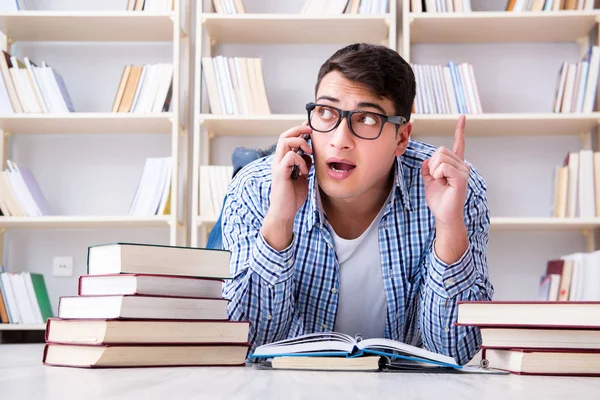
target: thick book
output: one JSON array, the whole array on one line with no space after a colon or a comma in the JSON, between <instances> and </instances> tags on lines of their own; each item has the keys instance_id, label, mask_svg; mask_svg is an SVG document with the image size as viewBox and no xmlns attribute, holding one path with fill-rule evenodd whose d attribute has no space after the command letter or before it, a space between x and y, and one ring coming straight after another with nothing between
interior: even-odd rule
<instances>
[{"instance_id":1,"label":"thick book","mask_svg":"<svg viewBox=\"0 0 600 400\"><path fill-rule=\"evenodd\" d=\"M58 317L64 319L165 319L188 320L228 320L227 307L228 300L224 299L189 298L158 296L134 295L108 295L106 296L64 296L59 298Z\"/></svg>"},{"instance_id":2,"label":"thick book","mask_svg":"<svg viewBox=\"0 0 600 400\"><path fill-rule=\"evenodd\" d=\"M68 367L95 368L144 367L209 366L244 366L249 344L230 344L172 345L168 346L160 345L78 345L46 344L43 351L42 360L43 365Z\"/></svg>"},{"instance_id":3,"label":"thick book","mask_svg":"<svg viewBox=\"0 0 600 400\"><path fill-rule=\"evenodd\" d=\"M458 302L458 316L456 325L474 326L517 327L573 327L594 329L600 327L600 302L568 301L546 301L536 302L514 301L473 301L469 302Z\"/></svg>"},{"instance_id":4,"label":"thick book","mask_svg":"<svg viewBox=\"0 0 600 400\"><path fill-rule=\"evenodd\" d=\"M600 352L593 350L569 350L543 349L522 349L518 348L510 349L501 349L482 347L482 360L491 368L510 372L514 374L529 375L572 376L600 376Z\"/></svg>"},{"instance_id":5,"label":"thick book","mask_svg":"<svg viewBox=\"0 0 600 400\"><path fill-rule=\"evenodd\" d=\"M162 245L134 243L114 243L110 244L96 245L88 247L87 266L87 274L92 275L100 275L125 273L136 274L171 275L190 276L225 279L230 278L229 262L231 252L224 250Z\"/></svg>"},{"instance_id":6,"label":"thick book","mask_svg":"<svg viewBox=\"0 0 600 400\"><path fill-rule=\"evenodd\" d=\"M188 321L166 320L148 320L64 319L52 318L47 321L45 333L45 339L47 343L65 344L186 344L213 343L233 343L244 344L248 342L249 322L245 321L224 321L218 320Z\"/></svg>"},{"instance_id":7,"label":"thick book","mask_svg":"<svg viewBox=\"0 0 600 400\"><path fill-rule=\"evenodd\" d=\"M483 347L503 348L550 349L592 349L600 351L600 329L588 329L550 328L538 327L534 328L502 327L480 327Z\"/></svg>"},{"instance_id":8,"label":"thick book","mask_svg":"<svg viewBox=\"0 0 600 400\"><path fill-rule=\"evenodd\" d=\"M108 275L83 275L79 277L78 293L80 296L95 295L151 295L162 296L216 298L221 298L223 280L210 278L201 278L181 276L173 276L138 274L112 274Z\"/></svg>"},{"instance_id":9,"label":"thick book","mask_svg":"<svg viewBox=\"0 0 600 400\"><path fill-rule=\"evenodd\" d=\"M248 358L253 359L269 359L273 357L274 367L293 366L293 362L303 362L306 369L340 369L340 365L346 365L349 370L353 364L357 369L361 367L365 369L377 369L383 364L396 369L444 368L461 369L462 367L451 357L429 351L425 349L388 339L380 338L361 339L337 332L308 334L259 346L255 350ZM342 361L339 357L351 359L363 357L371 357L371 359L360 361ZM329 365L323 361L328 359L334 362ZM289 359L294 357L303 357L295 361ZM308 358L315 358L314 363ZM282 360L274 360L279 356ZM290 364L284 364L289 360Z\"/></svg>"}]
</instances>

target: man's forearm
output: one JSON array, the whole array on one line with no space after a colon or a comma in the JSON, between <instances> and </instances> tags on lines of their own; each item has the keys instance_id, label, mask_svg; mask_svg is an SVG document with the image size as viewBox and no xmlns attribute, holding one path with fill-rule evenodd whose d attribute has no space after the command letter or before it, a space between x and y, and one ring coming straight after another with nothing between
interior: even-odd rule
<instances>
[{"instance_id":1,"label":"man's forearm","mask_svg":"<svg viewBox=\"0 0 600 400\"><path fill-rule=\"evenodd\" d=\"M293 237L293 232L294 220L282 220L272 214L267 213L263 222L261 230L261 233L266 242L276 251L282 251L288 247L292 243Z\"/></svg>"},{"instance_id":2,"label":"man's forearm","mask_svg":"<svg viewBox=\"0 0 600 400\"><path fill-rule=\"evenodd\" d=\"M450 265L458 261L463 255L467 249L469 244L468 239L467 228L463 222L460 222L453 225L437 225L436 228L435 252L439 259L445 263Z\"/></svg>"}]
</instances>

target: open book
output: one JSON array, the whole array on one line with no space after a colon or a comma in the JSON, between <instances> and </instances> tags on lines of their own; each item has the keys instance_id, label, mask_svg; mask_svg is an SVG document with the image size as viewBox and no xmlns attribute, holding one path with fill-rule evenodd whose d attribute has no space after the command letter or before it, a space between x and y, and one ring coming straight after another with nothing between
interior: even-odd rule
<instances>
[{"instance_id":1,"label":"open book","mask_svg":"<svg viewBox=\"0 0 600 400\"><path fill-rule=\"evenodd\" d=\"M272 363L273 368L317 369L401 369L444 368L459 369L463 368L451 357L389 339L377 338L361 340L342 333L332 332L328 333L320 333L308 334L260 346L250 355L250 359L268 359L273 358Z\"/></svg>"}]
</instances>

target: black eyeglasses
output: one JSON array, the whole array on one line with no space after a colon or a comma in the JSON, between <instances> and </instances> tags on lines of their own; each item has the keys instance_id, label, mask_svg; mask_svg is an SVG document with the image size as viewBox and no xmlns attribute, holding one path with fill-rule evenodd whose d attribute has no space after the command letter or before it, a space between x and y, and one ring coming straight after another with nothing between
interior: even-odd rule
<instances>
[{"instance_id":1,"label":"black eyeglasses","mask_svg":"<svg viewBox=\"0 0 600 400\"><path fill-rule=\"evenodd\" d=\"M313 103L306 103L306 108L308 115L309 126L314 130L318 132L330 132L336 129L340 124L342 119L346 118L351 132L358 137L367 140L375 140L380 136L386 121L400 126L407 122L406 118L399 116L389 116L373 112L368 112L359 110L353 111L343 110L332 106Z\"/></svg>"}]
</instances>

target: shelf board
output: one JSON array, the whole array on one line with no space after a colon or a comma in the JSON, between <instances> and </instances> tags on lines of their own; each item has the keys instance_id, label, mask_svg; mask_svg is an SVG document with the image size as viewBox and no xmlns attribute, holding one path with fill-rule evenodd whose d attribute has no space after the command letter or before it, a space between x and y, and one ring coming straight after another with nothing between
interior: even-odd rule
<instances>
[{"instance_id":1,"label":"shelf board","mask_svg":"<svg viewBox=\"0 0 600 400\"><path fill-rule=\"evenodd\" d=\"M500 217L490 218L490 230L530 230L559 231L570 230L574 231L587 229L591 229L600 227L600 218L554 218L550 217L546 218L542 217L538 218L501 217Z\"/></svg>"},{"instance_id":2,"label":"shelf board","mask_svg":"<svg viewBox=\"0 0 600 400\"><path fill-rule=\"evenodd\" d=\"M593 11L579 11L503 12L437 13L410 13L408 18L410 22L410 43L479 43L502 42L572 42L587 35L594 26L599 15L598 9Z\"/></svg>"},{"instance_id":3,"label":"shelf board","mask_svg":"<svg viewBox=\"0 0 600 400\"><path fill-rule=\"evenodd\" d=\"M20 11L9 13L0 13L0 31L15 41L169 41L173 40L173 20L176 14L170 13L129 12L125 11L104 12L96 11L86 12L76 11L72 12L58 11Z\"/></svg>"},{"instance_id":4,"label":"shelf board","mask_svg":"<svg viewBox=\"0 0 600 400\"><path fill-rule=\"evenodd\" d=\"M0 331L17 330L45 330L47 325L43 324L30 324L2 323L4 324L0 324Z\"/></svg>"},{"instance_id":5,"label":"shelf board","mask_svg":"<svg viewBox=\"0 0 600 400\"><path fill-rule=\"evenodd\" d=\"M109 229L128 228L137 228L168 227L171 221L171 216L138 217L122 216L43 216L39 217L0 217L0 228L50 229L88 229L105 228Z\"/></svg>"},{"instance_id":6,"label":"shelf board","mask_svg":"<svg viewBox=\"0 0 600 400\"><path fill-rule=\"evenodd\" d=\"M0 129L9 132L21 134L34 134L41 133L48 134L85 133L89 134L102 133L150 133L171 134L173 113L146 114L124 113L74 113L54 114L47 113L35 114L18 114L0 115Z\"/></svg>"},{"instance_id":7,"label":"shelf board","mask_svg":"<svg viewBox=\"0 0 600 400\"><path fill-rule=\"evenodd\" d=\"M216 223L217 219L217 217L209 216L198 216L196 219L198 227L199 226L204 225L209 225L207 226L213 225Z\"/></svg>"},{"instance_id":8,"label":"shelf board","mask_svg":"<svg viewBox=\"0 0 600 400\"><path fill-rule=\"evenodd\" d=\"M274 14L267 14L249 13L232 15L212 13L204 13L199 16L201 24L205 27L210 39L219 43L290 44L347 44L360 41L365 42L380 43L389 37L389 18L388 14L374 15L354 15L350 14L332 15Z\"/></svg>"},{"instance_id":9,"label":"shelf board","mask_svg":"<svg viewBox=\"0 0 600 400\"><path fill-rule=\"evenodd\" d=\"M201 125L206 128L208 132L213 133L218 136L243 136L247 135L262 136L276 136L281 134L292 127L300 124L307 119L307 114L282 114L260 115L251 115L247 116L241 115L224 115L200 114L197 119Z\"/></svg>"},{"instance_id":10,"label":"shelf board","mask_svg":"<svg viewBox=\"0 0 600 400\"><path fill-rule=\"evenodd\" d=\"M486 114L466 114L465 136L503 136L526 135L575 135L589 131L597 125L600 120L600 113L533 113L529 114L521 113L490 113ZM411 121L413 125L413 136L444 136L453 135L459 115L447 114L412 114Z\"/></svg>"}]
</instances>

